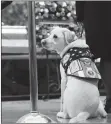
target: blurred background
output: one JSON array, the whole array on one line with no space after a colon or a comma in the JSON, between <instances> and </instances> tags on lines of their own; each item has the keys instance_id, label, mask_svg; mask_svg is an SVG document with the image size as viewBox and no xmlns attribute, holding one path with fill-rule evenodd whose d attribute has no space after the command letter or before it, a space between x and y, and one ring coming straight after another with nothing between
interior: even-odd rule
<instances>
[{"instance_id":1,"label":"blurred background","mask_svg":"<svg viewBox=\"0 0 111 124\"><path fill-rule=\"evenodd\" d=\"M2 71L2 100L23 99L29 99L29 63L28 36L28 31L27 33L28 25L27 3L28 2L21 2L23 1L16 2L14 1L7 7L3 10L2 11L2 44L2 67L1 65ZM55 98L59 98L60 96L60 74L59 69L60 57L55 53L44 50L41 46L41 40L49 35L51 29L55 26L65 27L72 31L73 33L74 31L76 35L79 39L81 37L83 32L83 28L82 24L78 24L76 21L75 1L58 2L56 1L50 2L46 1L48 2L35 2L35 7L36 27L37 59L38 71L39 93L39 99ZM101 95L105 95L104 86L101 80L98 86L99 86L99 90L101 94ZM96 64L99 70L99 61L97 61Z\"/></svg>"}]
</instances>

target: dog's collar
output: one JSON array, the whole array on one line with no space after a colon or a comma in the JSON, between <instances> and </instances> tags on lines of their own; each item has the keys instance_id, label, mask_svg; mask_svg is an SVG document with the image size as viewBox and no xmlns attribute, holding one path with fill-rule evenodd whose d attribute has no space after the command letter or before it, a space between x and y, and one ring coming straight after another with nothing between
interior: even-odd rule
<instances>
[{"instance_id":1,"label":"dog's collar","mask_svg":"<svg viewBox=\"0 0 111 124\"><path fill-rule=\"evenodd\" d=\"M71 48L75 47L82 48L89 48L89 47L85 42L85 40L81 39L77 39L77 40L67 45L60 54L61 59L65 53Z\"/></svg>"}]
</instances>

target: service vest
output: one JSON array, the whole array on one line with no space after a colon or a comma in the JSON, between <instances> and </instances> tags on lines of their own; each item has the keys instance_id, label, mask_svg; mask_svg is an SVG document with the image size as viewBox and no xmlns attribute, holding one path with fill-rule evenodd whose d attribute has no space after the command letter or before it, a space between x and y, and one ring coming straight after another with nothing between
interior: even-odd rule
<instances>
[{"instance_id":1,"label":"service vest","mask_svg":"<svg viewBox=\"0 0 111 124\"><path fill-rule=\"evenodd\" d=\"M92 53L91 53L89 48L88 47L86 48L82 48L74 47L72 48L71 48L62 56L61 63L64 69L66 74L68 75L66 76L74 76L82 78L86 78L101 79L100 73L99 72L93 60L93 56L94 57Z\"/></svg>"}]
</instances>

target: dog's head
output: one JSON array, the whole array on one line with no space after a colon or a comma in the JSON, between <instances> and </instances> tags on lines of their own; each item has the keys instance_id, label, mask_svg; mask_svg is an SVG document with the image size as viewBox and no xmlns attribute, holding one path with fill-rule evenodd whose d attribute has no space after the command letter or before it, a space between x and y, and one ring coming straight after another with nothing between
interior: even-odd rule
<instances>
[{"instance_id":1,"label":"dog's head","mask_svg":"<svg viewBox=\"0 0 111 124\"><path fill-rule=\"evenodd\" d=\"M72 32L66 28L55 27L51 32L49 36L45 39L44 38L41 42L43 47L48 50L51 51L57 51L55 52L59 53L70 43L74 41L75 37L75 33Z\"/></svg>"}]
</instances>

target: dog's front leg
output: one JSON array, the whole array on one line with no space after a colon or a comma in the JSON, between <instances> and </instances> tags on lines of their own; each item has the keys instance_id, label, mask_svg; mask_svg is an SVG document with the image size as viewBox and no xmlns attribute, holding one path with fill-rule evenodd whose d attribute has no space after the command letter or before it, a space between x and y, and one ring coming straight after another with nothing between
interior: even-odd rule
<instances>
[{"instance_id":1,"label":"dog's front leg","mask_svg":"<svg viewBox=\"0 0 111 124\"><path fill-rule=\"evenodd\" d=\"M66 110L64 102L64 92L66 87L67 81L67 75L66 75L64 70L61 64L60 63L60 67L61 79L61 99L60 108L60 112L57 113L57 117L66 118L68 118L67 110Z\"/></svg>"},{"instance_id":2,"label":"dog's front leg","mask_svg":"<svg viewBox=\"0 0 111 124\"><path fill-rule=\"evenodd\" d=\"M61 80L61 102L60 111L63 112L63 108L64 100L64 92L66 87L67 81L67 76L61 64L60 65Z\"/></svg>"},{"instance_id":3,"label":"dog's front leg","mask_svg":"<svg viewBox=\"0 0 111 124\"><path fill-rule=\"evenodd\" d=\"M65 79L61 79L61 103L60 110L62 113L63 109L64 105L63 107L64 101L64 93L66 86L66 80Z\"/></svg>"}]
</instances>

